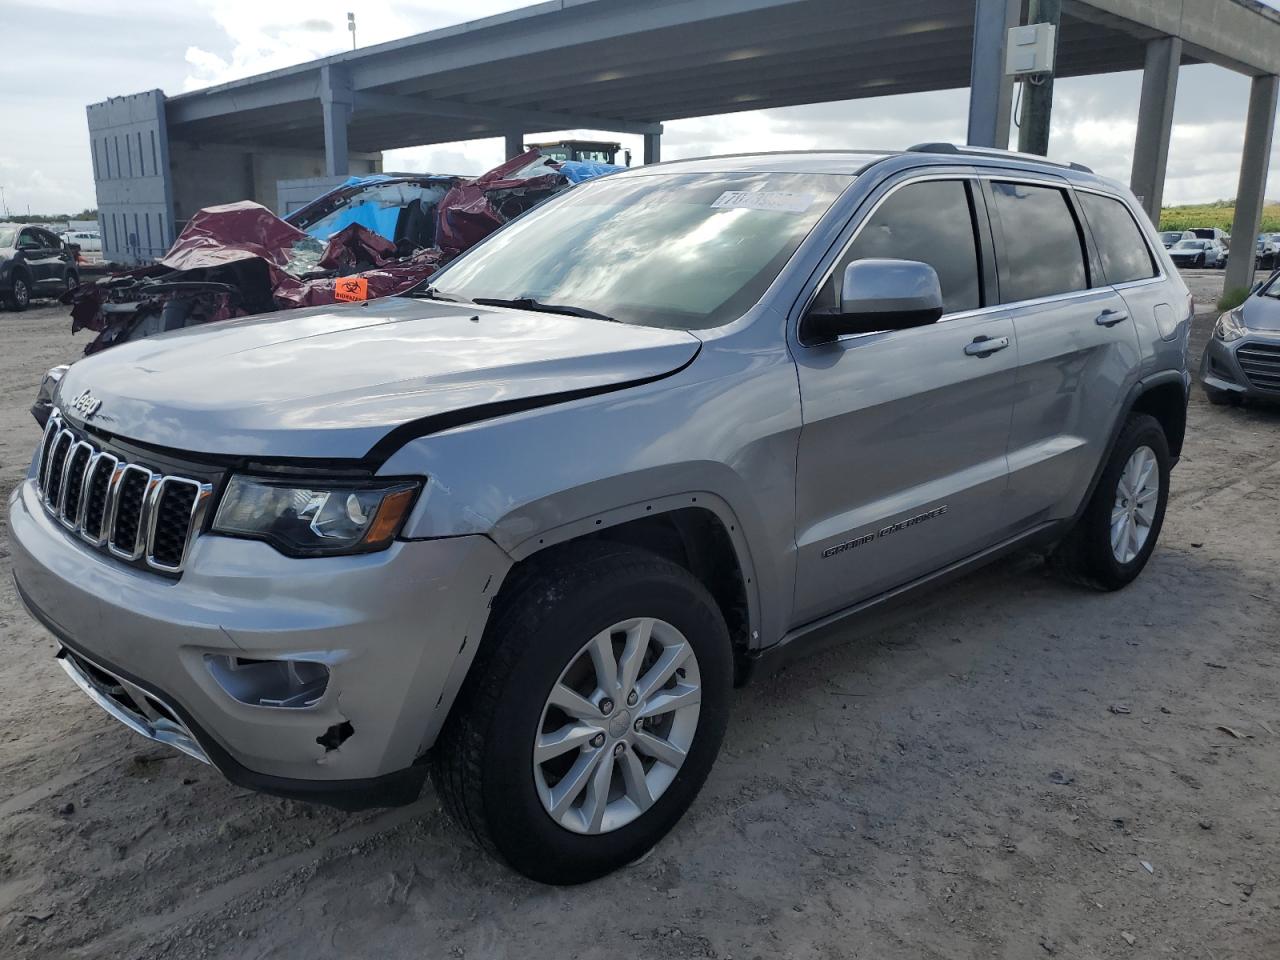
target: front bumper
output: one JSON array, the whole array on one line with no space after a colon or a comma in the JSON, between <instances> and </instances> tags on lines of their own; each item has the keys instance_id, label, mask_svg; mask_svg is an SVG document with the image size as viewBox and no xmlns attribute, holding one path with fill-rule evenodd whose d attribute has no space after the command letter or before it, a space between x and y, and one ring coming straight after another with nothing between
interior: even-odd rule
<instances>
[{"instance_id":1,"label":"front bumper","mask_svg":"<svg viewBox=\"0 0 1280 960\"><path fill-rule=\"evenodd\" d=\"M1224 394L1276 401L1280 401L1280 336L1266 336L1250 331L1245 337L1227 344L1212 334L1202 357L1200 372L1201 381L1207 389Z\"/></svg>"},{"instance_id":2,"label":"front bumper","mask_svg":"<svg viewBox=\"0 0 1280 960\"><path fill-rule=\"evenodd\" d=\"M397 800L408 800L422 781L419 760L435 739L479 643L491 599L512 561L483 536L396 543L385 552L355 557L290 559L263 543L206 535L193 542L186 572L176 581L125 565L84 545L44 511L30 478L18 486L9 503L14 578L29 610L61 641L64 666L80 686L121 686L129 696L103 704L101 688L89 695L138 732L210 761L232 780L258 790L355 806L384 803L387 786ZM320 700L307 707L262 707L238 701L223 687L205 659L212 656L322 662L330 671L328 686ZM336 747L319 742L334 727L348 723L352 732Z\"/></svg>"}]
</instances>

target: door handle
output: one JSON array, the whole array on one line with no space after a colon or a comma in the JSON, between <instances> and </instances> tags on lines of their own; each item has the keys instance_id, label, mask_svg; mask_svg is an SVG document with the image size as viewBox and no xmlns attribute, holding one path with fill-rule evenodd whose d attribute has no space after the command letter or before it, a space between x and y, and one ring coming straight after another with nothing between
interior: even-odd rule
<instances>
[{"instance_id":1,"label":"door handle","mask_svg":"<svg viewBox=\"0 0 1280 960\"><path fill-rule=\"evenodd\" d=\"M1129 314L1124 311L1119 311L1108 309L1102 312L1095 320L1096 325L1110 328L1124 321L1129 319Z\"/></svg>"},{"instance_id":2,"label":"door handle","mask_svg":"<svg viewBox=\"0 0 1280 960\"><path fill-rule=\"evenodd\" d=\"M1003 336L998 338L978 337L964 348L965 355L983 358L1009 347L1010 343L1009 337Z\"/></svg>"}]
</instances>

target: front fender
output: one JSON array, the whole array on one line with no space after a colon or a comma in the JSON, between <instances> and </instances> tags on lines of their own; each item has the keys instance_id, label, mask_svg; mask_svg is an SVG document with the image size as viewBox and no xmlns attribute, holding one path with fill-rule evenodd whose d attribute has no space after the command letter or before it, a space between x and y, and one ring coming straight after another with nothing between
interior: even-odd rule
<instances>
[{"instance_id":1,"label":"front fender","mask_svg":"<svg viewBox=\"0 0 1280 960\"><path fill-rule=\"evenodd\" d=\"M379 470L386 475L425 475L429 481L402 534L412 539L483 533L517 559L570 538L666 510L705 506L718 516L732 537L751 600L753 643L772 643L785 632L794 587L794 522L796 445L801 424L797 380L786 351L704 350L690 368L658 383L474 424L414 440L395 453Z\"/></svg>"}]
</instances>

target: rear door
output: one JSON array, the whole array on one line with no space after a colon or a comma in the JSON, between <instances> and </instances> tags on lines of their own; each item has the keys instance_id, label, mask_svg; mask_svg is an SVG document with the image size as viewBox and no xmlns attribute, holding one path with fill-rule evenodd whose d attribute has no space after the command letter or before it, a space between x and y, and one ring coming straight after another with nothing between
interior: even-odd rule
<instances>
[{"instance_id":1,"label":"rear door","mask_svg":"<svg viewBox=\"0 0 1280 960\"><path fill-rule=\"evenodd\" d=\"M804 415L797 464L797 577L793 625L799 625L894 588L984 548L1001 536L1002 497L1007 483L1006 449L1014 396L1017 352L1012 321L986 311L995 271L987 215L978 183L966 175L914 174L885 186L821 285L813 303L830 306L838 302L838 282L847 263L859 258L893 258L929 262L939 274L947 312L942 320L926 327L844 337L833 343L809 346L794 343ZM990 351L976 352L975 341L992 345Z\"/></svg>"},{"instance_id":2,"label":"rear door","mask_svg":"<svg viewBox=\"0 0 1280 960\"><path fill-rule=\"evenodd\" d=\"M1078 507L1103 456L1125 396L1140 366L1134 319L1123 297L1106 282L1073 191L1059 178L996 175L985 180L996 237L1001 299L1016 330L1019 352L1017 387L1009 445L1010 491L1006 506L1015 522L1026 526L1071 515Z\"/></svg>"}]
</instances>

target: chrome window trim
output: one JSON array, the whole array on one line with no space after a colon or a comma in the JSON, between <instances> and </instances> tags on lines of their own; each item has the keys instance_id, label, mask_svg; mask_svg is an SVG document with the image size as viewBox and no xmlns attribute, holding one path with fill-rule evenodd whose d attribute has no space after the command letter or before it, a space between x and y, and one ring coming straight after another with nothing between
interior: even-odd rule
<instances>
[{"instance_id":1,"label":"chrome window trim","mask_svg":"<svg viewBox=\"0 0 1280 960\"><path fill-rule=\"evenodd\" d=\"M1031 184L1068 191L1075 187L1067 178L1047 177L987 170L968 173L923 173L905 178L892 185L868 210L805 301L796 325L803 319L849 249L856 241L869 221L883 204L900 189L916 183L957 180L968 181L990 180ZM1105 285L1028 300L1012 301L943 315L936 323L969 319L1029 306L1037 306L1095 295L1109 288ZM797 337L797 343L806 348L826 347L833 343L843 343L898 331L882 330L840 336L836 340L821 344L806 344ZM1163 276L1134 283L1145 283L1163 280ZM1100 191L1090 191L1115 199L1113 195Z\"/></svg>"}]
</instances>

